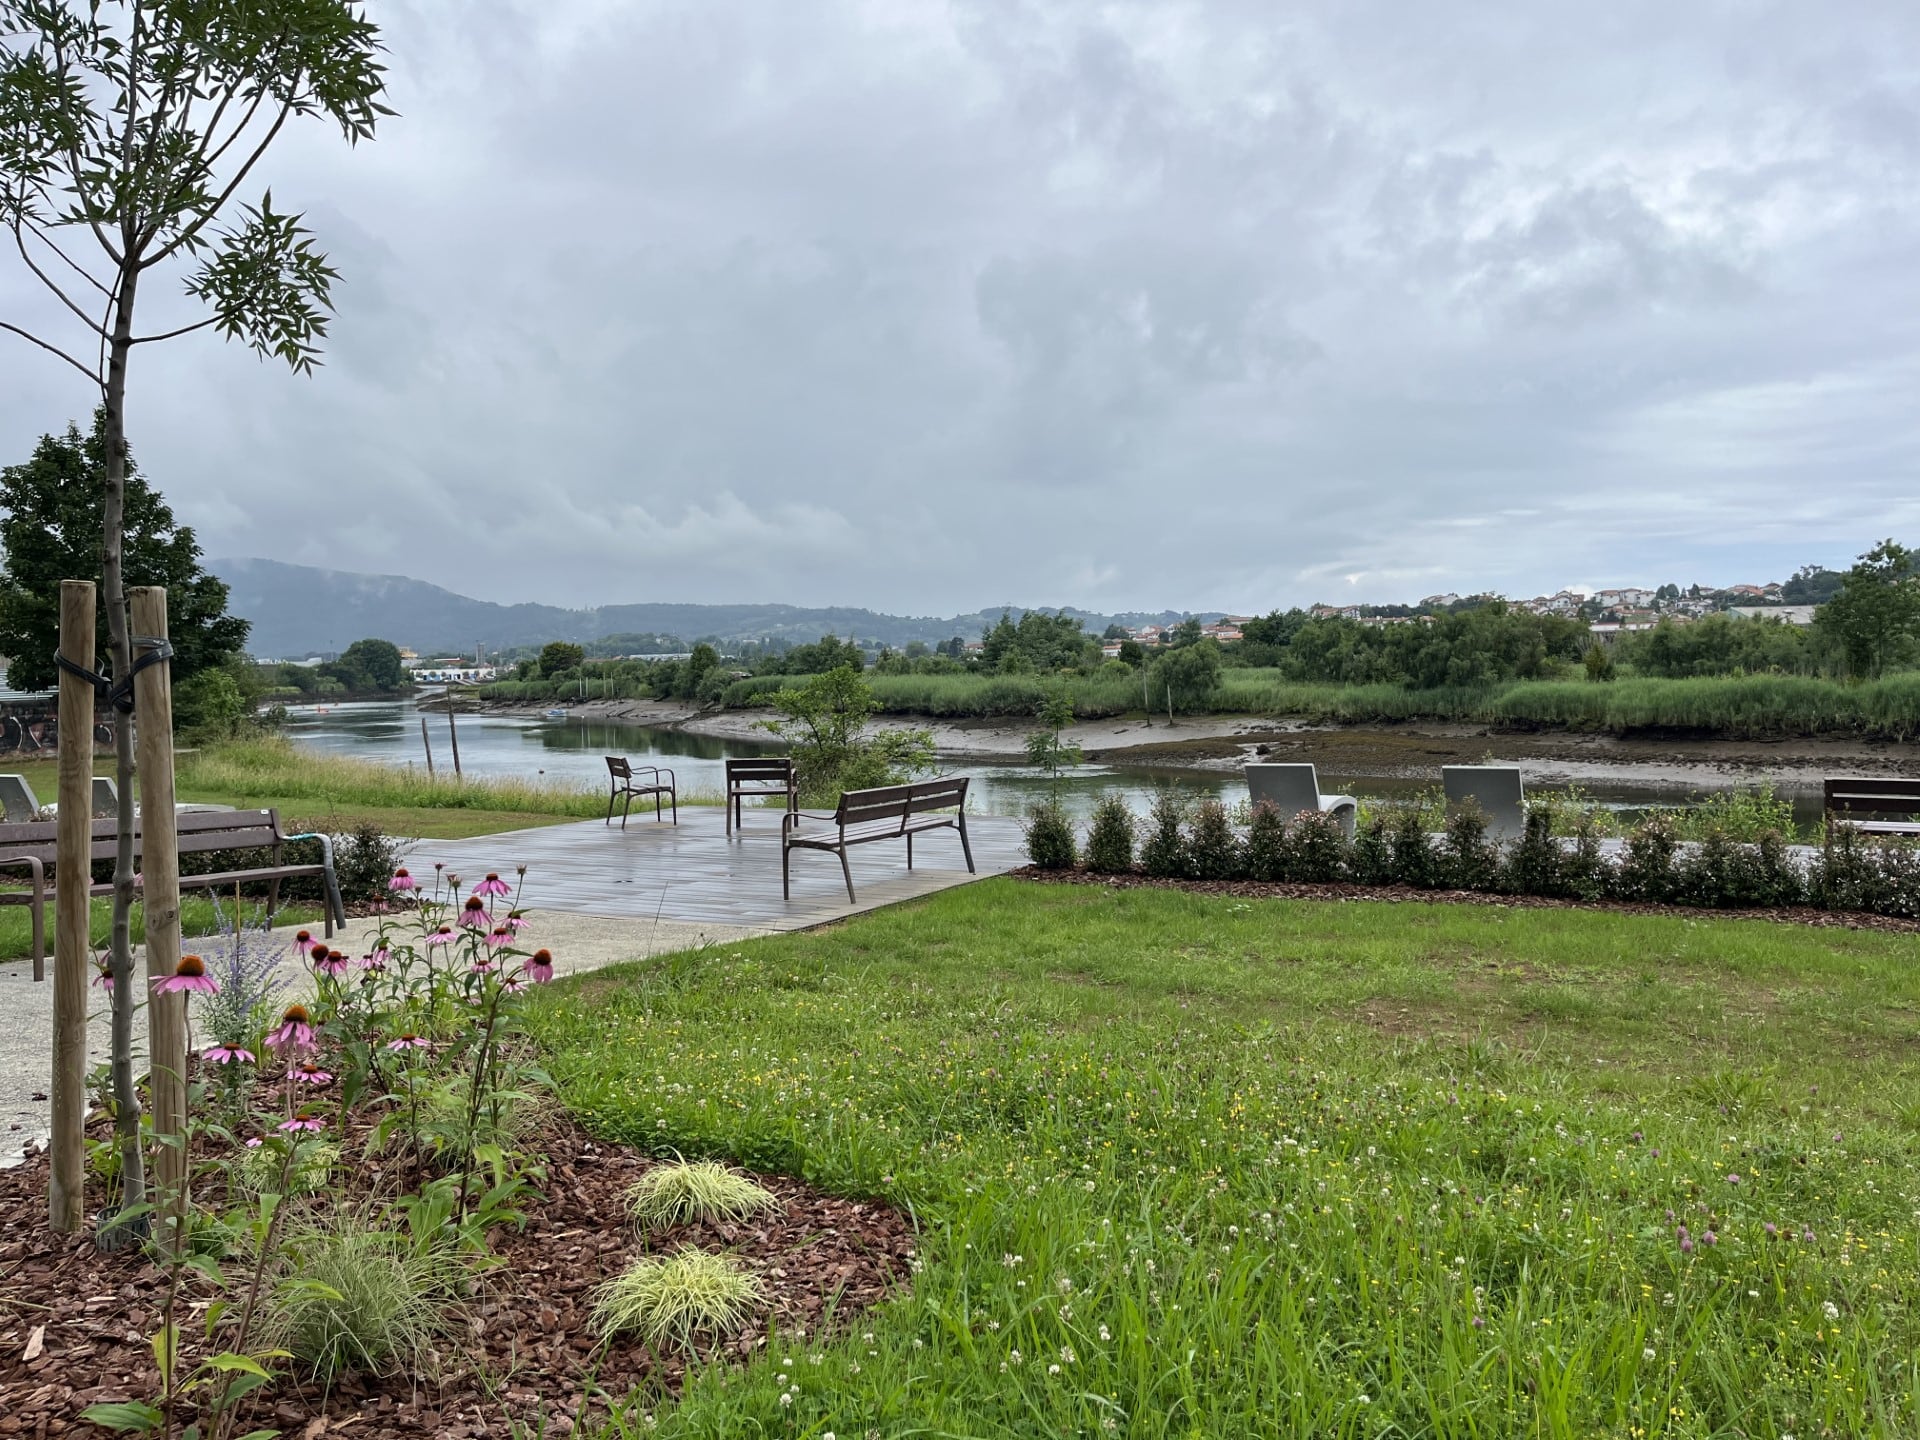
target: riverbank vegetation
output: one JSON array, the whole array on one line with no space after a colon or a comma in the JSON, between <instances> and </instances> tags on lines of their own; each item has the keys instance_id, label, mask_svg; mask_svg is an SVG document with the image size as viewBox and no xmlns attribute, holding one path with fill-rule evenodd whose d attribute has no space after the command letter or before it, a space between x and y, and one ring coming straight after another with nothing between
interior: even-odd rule
<instances>
[{"instance_id":1,"label":"riverbank vegetation","mask_svg":"<svg viewBox=\"0 0 1920 1440\"><path fill-rule=\"evenodd\" d=\"M663 1154L722 1157L912 1209L920 1234L912 1287L841 1332L773 1331L744 1367L713 1366L692 1378L680 1403L631 1420L662 1436L886 1434L1198 1436L1908 1434L1920 1427L1912 1210L1920 1094L1906 1061L1920 986L1907 937L1707 918L1361 902L1337 905L1025 883L1001 878L807 933L592 975L537 996L525 1015L565 1101L597 1133Z\"/></svg>"}]
</instances>

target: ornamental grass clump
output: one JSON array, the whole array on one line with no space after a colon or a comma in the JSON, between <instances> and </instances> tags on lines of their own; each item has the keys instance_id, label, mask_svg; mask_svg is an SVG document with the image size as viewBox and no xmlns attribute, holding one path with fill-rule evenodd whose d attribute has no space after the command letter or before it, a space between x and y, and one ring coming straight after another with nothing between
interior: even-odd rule
<instances>
[{"instance_id":1,"label":"ornamental grass clump","mask_svg":"<svg viewBox=\"0 0 1920 1440\"><path fill-rule=\"evenodd\" d=\"M657 1229L694 1221L738 1221L774 1208L778 1203L774 1195L744 1174L713 1161L679 1162L653 1167L626 1192L628 1213L644 1228Z\"/></svg>"},{"instance_id":2,"label":"ornamental grass clump","mask_svg":"<svg viewBox=\"0 0 1920 1440\"><path fill-rule=\"evenodd\" d=\"M700 1333L725 1333L737 1329L765 1299L764 1286L731 1258L687 1248L665 1258L642 1257L596 1291L592 1314L593 1324L603 1338L633 1332L650 1344L671 1343L684 1346Z\"/></svg>"},{"instance_id":3,"label":"ornamental grass clump","mask_svg":"<svg viewBox=\"0 0 1920 1440\"><path fill-rule=\"evenodd\" d=\"M447 1330L449 1317L467 1272L453 1253L436 1247L416 1247L403 1235L366 1228L350 1219L288 1238L289 1271L263 1300L263 1337L325 1381L346 1373L388 1374L427 1368L432 1341Z\"/></svg>"}]
</instances>

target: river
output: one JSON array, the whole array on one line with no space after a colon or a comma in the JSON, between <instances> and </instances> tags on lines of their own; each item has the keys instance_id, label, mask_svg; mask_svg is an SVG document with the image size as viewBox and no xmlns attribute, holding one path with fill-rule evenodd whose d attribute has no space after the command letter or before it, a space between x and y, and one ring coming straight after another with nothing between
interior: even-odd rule
<instances>
[{"instance_id":1,"label":"river","mask_svg":"<svg viewBox=\"0 0 1920 1440\"><path fill-rule=\"evenodd\" d=\"M553 718L492 713L462 714L456 717L462 772L475 778L510 777L594 788L606 784L605 755L625 755L635 763L671 767L682 793L719 795L725 758L765 753L770 746L741 739L705 736L667 727L575 717ZM1118 793L1144 815L1159 788L1173 784L1193 796L1214 795L1231 805L1246 798L1246 783L1230 771L1143 764L1085 764L1063 773L1056 783L1025 764L967 758L942 768L972 778L974 803L986 813L1022 815L1053 789L1070 813L1083 819L1104 795ZM426 769L420 712L410 701L349 703L291 708L286 731L295 744L321 752ZM1670 779L1641 781L1616 775L1582 783L1589 799L1630 814L1687 803L1701 791L1727 788L1733 780L1708 781L1697 787L1676 786ZM1321 764L1320 781L1325 791L1386 799L1433 786L1438 778L1412 779L1342 773L1337 762ZM436 769L452 769L447 718L443 712L425 716ZM1819 796L1793 793L1799 823L1808 827L1819 820Z\"/></svg>"}]
</instances>

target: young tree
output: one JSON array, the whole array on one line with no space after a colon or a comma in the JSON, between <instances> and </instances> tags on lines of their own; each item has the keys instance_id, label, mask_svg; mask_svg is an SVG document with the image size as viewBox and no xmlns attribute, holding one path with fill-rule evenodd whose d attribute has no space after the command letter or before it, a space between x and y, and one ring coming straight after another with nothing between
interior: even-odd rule
<instances>
[{"instance_id":1,"label":"young tree","mask_svg":"<svg viewBox=\"0 0 1920 1440\"><path fill-rule=\"evenodd\" d=\"M1180 646L1167 650L1155 661L1152 672L1156 696L1164 696L1170 719L1172 714L1201 709L1218 688L1221 657L1218 645L1210 641Z\"/></svg>"},{"instance_id":2,"label":"young tree","mask_svg":"<svg viewBox=\"0 0 1920 1440\"><path fill-rule=\"evenodd\" d=\"M843 791L894 783L931 767L936 757L931 733L923 729L868 732L868 723L880 706L867 682L849 665L815 675L801 685L776 691L770 701L786 718L758 723L787 743L795 765L796 785L803 805L834 805Z\"/></svg>"},{"instance_id":3,"label":"young tree","mask_svg":"<svg viewBox=\"0 0 1920 1440\"><path fill-rule=\"evenodd\" d=\"M566 671L578 668L584 662L584 651L580 645L558 640L546 643L537 659L541 676L551 679Z\"/></svg>"},{"instance_id":4,"label":"young tree","mask_svg":"<svg viewBox=\"0 0 1920 1440\"><path fill-rule=\"evenodd\" d=\"M59 582L68 578L99 578L102 543L101 495L105 484L107 447L103 417L96 411L92 432L84 437L71 423L63 436L44 435L27 462L0 468L0 554L6 571L0 583L0 653L10 657L9 681L16 690L40 690L57 684ZM123 566L126 583L167 588L173 677L178 684L204 671L222 667L245 647L250 624L228 613L228 586L202 568L200 548L192 529L178 524L170 508L139 472L128 451L125 475ZM101 613L97 653L107 653L106 614Z\"/></svg>"},{"instance_id":5,"label":"young tree","mask_svg":"<svg viewBox=\"0 0 1920 1440\"><path fill-rule=\"evenodd\" d=\"M295 214L275 210L268 190L256 207L235 200L290 119L309 116L335 124L351 144L371 138L386 109L378 32L357 0L0 0L0 218L23 264L62 308L79 341L0 318L0 329L19 336L86 377L102 404L105 455L100 607L107 614L111 673L128 677L133 662L123 561L126 485L125 405L130 361L137 347L210 326L301 373L311 372L327 329L334 272ZM135 791L131 726L116 726L119 808L110 953L114 979L111 1057L125 1206L138 1210L145 1190L131 1058L133 995L129 918L134 896L133 813ZM144 283L183 268L186 293L208 309L202 320L136 334L136 302Z\"/></svg>"},{"instance_id":6,"label":"young tree","mask_svg":"<svg viewBox=\"0 0 1920 1440\"><path fill-rule=\"evenodd\" d=\"M1044 772L1056 788L1060 769L1079 765L1085 756L1078 743L1062 740L1062 732L1073 723L1074 713L1071 699L1064 686L1052 689L1038 707L1039 728L1026 737L1025 746L1030 763Z\"/></svg>"},{"instance_id":7,"label":"young tree","mask_svg":"<svg viewBox=\"0 0 1920 1440\"><path fill-rule=\"evenodd\" d=\"M397 691L406 683L407 674L399 649L391 641L370 637L352 642L337 660L323 669L352 690Z\"/></svg>"},{"instance_id":8,"label":"young tree","mask_svg":"<svg viewBox=\"0 0 1920 1440\"><path fill-rule=\"evenodd\" d=\"M1817 611L1816 622L1840 644L1851 676L1866 679L1910 660L1920 647L1920 556L1888 538L1866 553L1847 573L1838 593Z\"/></svg>"}]
</instances>

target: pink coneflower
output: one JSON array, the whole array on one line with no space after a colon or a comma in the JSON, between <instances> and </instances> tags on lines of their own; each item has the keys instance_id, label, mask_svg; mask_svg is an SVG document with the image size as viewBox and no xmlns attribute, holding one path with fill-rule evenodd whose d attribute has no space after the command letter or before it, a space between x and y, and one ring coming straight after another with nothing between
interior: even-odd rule
<instances>
[{"instance_id":1,"label":"pink coneflower","mask_svg":"<svg viewBox=\"0 0 1920 1440\"><path fill-rule=\"evenodd\" d=\"M106 991L110 996L113 990L114 984L110 963L104 959L96 962L96 975L92 983Z\"/></svg>"},{"instance_id":2,"label":"pink coneflower","mask_svg":"<svg viewBox=\"0 0 1920 1440\"><path fill-rule=\"evenodd\" d=\"M529 923L525 917L523 911L517 909L509 912L504 922L516 935L528 927Z\"/></svg>"},{"instance_id":3,"label":"pink coneflower","mask_svg":"<svg viewBox=\"0 0 1920 1440\"><path fill-rule=\"evenodd\" d=\"M315 947L315 942L309 931L302 929L297 932L292 943L295 952L303 957L307 957Z\"/></svg>"},{"instance_id":4,"label":"pink coneflower","mask_svg":"<svg viewBox=\"0 0 1920 1440\"><path fill-rule=\"evenodd\" d=\"M154 981L155 993L182 993L190 991L210 994L218 992L218 984L205 970L204 962L196 955L185 955L180 958L174 974Z\"/></svg>"},{"instance_id":5,"label":"pink coneflower","mask_svg":"<svg viewBox=\"0 0 1920 1440\"><path fill-rule=\"evenodd\" d=\"M303 1006L296 1004L285 1008L281 1025L266 1037L267 1047L274 1050L311 1048L314 1042L314 1033L308 1011Z\"/></svg>"},{"instance_id":6,"label":"pink coneflower","mask_svg":"<svg viewBox=\"0 0 1920 1440\"><path fill-rule=\"evenodd\" d=\"M291 1119L281 1122L278 1127L280 1131L289 1133L308 1132L319 1132L325 1128L325 1121L306 1109L302 1109Z\"/></svg>"},{"instance_id":7,"label":"pink coneflower","mask_svg":"<svg viewBox=\"0 0 1920 1440\"><path fill-rule=\"evenodd\" d=\"M427 946L446 945L452 943L455 938L454 932L449 926L442 924L429 934L426 940Z\"/></svg>"},{"instance_id":8,"label":"pink coneflower","mask_svg":"<svg viewBox=\"0 0 1920 1440\"><path fill-rule=\"evenodd\" d=\"M549 950L541 948L531 956L526 967L526 975L536 983L544 983L550 981L554 975L553 958Z\"/></svg>"},{"instance_id":9,"label":"pink coneflower","mask_svg":"<svg viewBox=\"0 0 1920 1440\"><path fill-rule=\"evenodd\" d=\"M317 973L336 978L347 970L347 958L343 953L324 946L316 946L310 956L311 965Z\"/></svg>"},{"instance_id":10,"label":"pink coneflower","mask_svg":"<svg viewBox=\"0 0 1920 1440\"><path fill-rule=\"evenodd\" d=\"M511 888L496 872L488 872L485 878L474 889L474 896L508 896L511 892Z\"/></svg>"},{"instance_id":11,"label":"pink coneflower","mask_svg":"<svg viewBox=\"0 0 1920 1440\"><path fill-rule=\"evenodd\" d=\"M257 1149L263 1147L264 1143L263 1139L259 1137L249 1137L245 1143L247 1149Z\"/></svg>"},{"instance_id":12,"label":"pink coneflower","mask_svg":"<svg viewBox=\"0 0 1920 1440\"><path fill-rule=\"evenodd\" d=\"M471 966L473 972L483 974L491 972L495 969L495 963L491 956L483 953L474 959Z\"/></svg>"},{"instance_id":13,"label":"pink coneflower","mask_svg":"<svg viewBox=\"0 0 1920 1440\"><path fill-rule=\"evenodd\" d=\"M527 982L517 973L507 977L502 981L501 988L502 994L517 995L528 988Z\"/></svg>"},{"instance_id":14,"label":"pink coneflower","mask_svg":"<svg viewBox=\"0 0 1920 1440\"><path fill-rule=\"evenodd\" d=\"M462 910L459 923L466 928L484 928L490 924L490 919L484 902L476 895L468 898Z\"/></svg>"},{"instance_id":15,"label":"pink coneflower","mask_svg":"<svg viewBox=\"0 0 1920 1440\"><path fill-rule=\"evenodd\" d=\"M239 1062L255 1063L256 1058L252 1052L242 1047L219 1044L206 1047L202 1052L203 1061L222 1064Z\"/></svg>"},{"instance_id":16,"label":"pink coneflower","mask_svg":"<svg viewBox=\"0 0 1920 1440\"><path fill-rule=\"evenodd\" d=\"M359 963L363 969L377 971L385 969L390 959L390 950L384 943L378 945L370 952L362 957Z\"/></svg>"},{"instance_id":17,"label":"pink coneflower","mask_svg":"<svg viewBox=\"0 0 1920 1440\"><path fill-rule=\"evenodd\" d=\"M388 887L390 891L399 892L413 891L418 888L417 883L405 867L396 870L389 882Z\"/></svg>"},{"instance_id":18,"label":"pink coneflower","mask_svg":"<svg viewBox=\"0 0 1920 1440\"><path fill-rule=\"evenodd\" d=\"M401 1052L411 1049L427 1050L431 1048L431 1042L424 1037L408 1032L388 1043L387 1047L390 1051Z\"/></svg>"},{"instance_id":19,"label":"pink coneflower","mask_svg":"<svg viewBox=\"0 0 1920 1440\"><path fill-rule=\"evenodd\" d=\"M303 1062L292 1067L288 1077L298 1082L315 1086L327 1084L333 1079L333 1075L316 1064L309 1062Z\"/></svg>"},{"instance_id":20,"label":"pink coneflower","mask_svg":"<svg viewBox=\"0 0 1920 1440\"><path fill-rule=\"evenodd\" d=\"M514 939L514 933L510 928L503 924L494 927L485 938L485 944L490 949L497 949L511 944Z\"/></svg>"}]
</instances>

